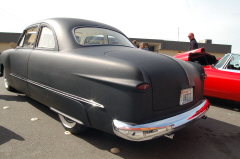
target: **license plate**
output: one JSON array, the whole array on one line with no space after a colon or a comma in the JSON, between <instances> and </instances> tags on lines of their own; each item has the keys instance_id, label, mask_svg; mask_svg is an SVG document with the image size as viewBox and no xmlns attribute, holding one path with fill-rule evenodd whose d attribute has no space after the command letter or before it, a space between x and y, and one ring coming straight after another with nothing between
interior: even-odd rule
<instances>
[{"instance_id":1,"label":"license plate","mask_svg":"<svg viewBox=\"0 0 240 159\"><path fill-rule=\"evenodd\" d=\"M183 105L192 101L193 101L193 88L189 88L181 90L180 103L180 105Z\"/></svg>"}]
</instances>

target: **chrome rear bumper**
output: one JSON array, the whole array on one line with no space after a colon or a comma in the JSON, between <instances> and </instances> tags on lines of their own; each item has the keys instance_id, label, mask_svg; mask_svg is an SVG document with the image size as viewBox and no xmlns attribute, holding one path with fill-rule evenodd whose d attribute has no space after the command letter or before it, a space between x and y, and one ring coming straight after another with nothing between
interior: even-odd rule
<instances>
[{"instance_id":1,"label":"chrome rear bumper","mask_svg":"<svg viewBox=\"0 0 240 159\"><path fill-rule=\"evenodd\" d=\"M207 99L203 99L196 107L188 111L178 115L165 119L157 121L150 123L140 125L136 125L127 123L117 120L113 120L113 130L116 135L125 139L133 141L141 141L150 140L154 138L169 134L188 125L189 124L204 116L209 108L210 104L208 100Z\"/></svg>"}]
</instances>

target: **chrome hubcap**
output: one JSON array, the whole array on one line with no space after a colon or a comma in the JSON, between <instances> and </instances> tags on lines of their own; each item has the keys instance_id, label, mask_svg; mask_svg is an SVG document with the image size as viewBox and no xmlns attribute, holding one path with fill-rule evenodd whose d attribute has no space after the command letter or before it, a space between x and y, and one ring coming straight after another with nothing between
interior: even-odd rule
<instances>
[{"instance_id":1,"label":"chrome hubcap","mask_svg":"<svg viewBox=\"0 0 240 159\"><path fill-rule=\"evenodd\" d=\"M73 128L76 124L76 122L75 122L70 119L59 114L60 119L63 125L68 128Z\"/></svg>"}]
</instances>

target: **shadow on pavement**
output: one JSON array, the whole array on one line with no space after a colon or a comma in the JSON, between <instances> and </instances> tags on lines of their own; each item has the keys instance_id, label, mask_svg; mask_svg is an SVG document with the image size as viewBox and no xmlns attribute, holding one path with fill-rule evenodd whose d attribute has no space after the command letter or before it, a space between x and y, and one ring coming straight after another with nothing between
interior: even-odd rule
<instances>
[{"instance_id":1,"label":"shadow on pavement","mask_svg":"<svg viewBox=\"0 0 240 159\"><path fill-rule=\"evenodd\" d=\"M54 112L50 110L50 108L45 105L42 104L37 101L30 98L30 97L26 97L28 98L27 102L33 106L47 115L53 119L59 121L60 123L57 113Z\"/></svg>"},{"instance_id":2,"label":"shadow on pavement","mask_svg":"<svg viewBox=\"0 0 240 159\"><path fill-rule=\"evenodd\" d=\"M27 102L29 98L30 97L28 97L23 94L17 94L15 95L0 95L0 99L7 101L12 101L23 102Z\"/></svg>"},{"instance_id":3,"label":"shadow on pavement","mask_svg":"<svg viewBox=\"0 0 240 159\"><path fill-rule=\"evenodd\" d=\"M212 106L220 107L226 109L237 111L240 111L240 102L233 101L222 99L210 97L206 97L210 102Z\"/></svg>"},{"instance_id":4,"label":"shadow on pavement","mask_svg":"<svg viewBox=\"0 0 240 159\"><path fill-rule=\"evenodd\" d=\"M25 141L25 139L19 135L4 127L0 126L0 145L4 144L5 143L6 143L12 139L15 139L21 141Z\"/></svg>"},{"instance_id":5,"label":"shadow on pavement","mask_svg":"<svg viewBox=\"0 0 240 159\"><path fill-rule=\"evenodd\" d=\"M84 133L75 136L85 141L99 149L106 151L110 151L112 147L120 148L121 152L115 155L122 158L141 159L151 158L152 159L158 158L199 159L211 158L226 159L228 158L235 159L239 158L240 154L239 148L240 146L240 127L217 120L211 118L207 118L206 120L201 119L195 123L175 133L175 136L173 140L163 137L158 138L153 140L141 142L134 142L123 139L111 134L106 133L95 129L90 129ZM56 113L51 111L49 108L30 98L25 96L11 96L9 97L0 95L4 100L15 101L24 101L29 103L36 108L54 119L59 121ZM12 139L18 139L22 141L24 140L23 138L7 129L0 127L0 133L1 139L0 144L7 142ZM210 99L213 105L219 107L228 107L231 105L229 109L231 109L238 106L238 102L234 102L230 101L215 99ZM5 130L5 132L10 131L11 135L5 135L9 133L2 134Z\"/></svg>"},{"instance_id":6,"label":"shadow on pavement","mask_svg":"<svg viewBox=\"0 0 240 159\"><path fill-rule=\"evenodd\" d=\"M92 129L89 130L85 133L77 136L82 139L102 150L108 151L114 147L120 148L121 152L115 155L122 157L122 158L141 159L152 158L150 159L161 158L167 158L190 159L197 159L216 158L220 159L233 158L239 158L240 154L239 148L240 146L240 128L236 126L219 121L214 119L209 118L206 120L201 120L175 133L174 139L172 140L165 137L161 137L156 139L142 142L133 142L125 140L113 135L96 130Z\"/></svg>"},{"instance_id":7,"label":"shadow on pavement","mask_svg":"<svg viewBox=\"0 0 240 159\"><path fill-rule=\"evenodd\" d=\"M0 95L0 99L7 101L25 102L26 102L30 104L39 110L43 112L54 119L58 121L59 121L58 117L56 113L50 110L50 108L45 105L42 104L37 101L32 99L32 98L29 97L24 94L17 94L13 95Z\"/></svg>"}]
</instances>

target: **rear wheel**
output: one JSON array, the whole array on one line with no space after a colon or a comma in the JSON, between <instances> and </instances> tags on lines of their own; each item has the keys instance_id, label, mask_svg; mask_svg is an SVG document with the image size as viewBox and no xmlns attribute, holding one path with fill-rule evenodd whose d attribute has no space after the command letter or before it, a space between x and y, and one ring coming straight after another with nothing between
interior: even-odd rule
<instances>
[{"instance_id":1,"label":"rear wheel","mask_svg":"<svg viewBox=\"0 0 240 159\"><path fill-rule=\"evenodd\" d=\"M73 134L78 134L83 132L87 130L87 127L77 123L74 121L73 121L70 119L59 114L59 117L62 124L66 131L68 131L72 133Z\"/></svg>"},{"instance_id":2,"label":"rear wheel","mask_svg":"<svg viewBox=\"0 0 240 159\"><path fill-rule=\"evenodd\" d=\"M10 86L6 77L5 68L4 70L4 77L3 75L4 79L4 84L5 88L9 91L14 91L14 88Z\"/></svg>"}]
</instances>

